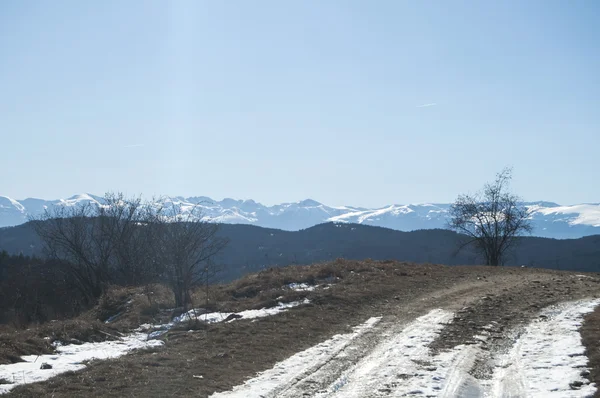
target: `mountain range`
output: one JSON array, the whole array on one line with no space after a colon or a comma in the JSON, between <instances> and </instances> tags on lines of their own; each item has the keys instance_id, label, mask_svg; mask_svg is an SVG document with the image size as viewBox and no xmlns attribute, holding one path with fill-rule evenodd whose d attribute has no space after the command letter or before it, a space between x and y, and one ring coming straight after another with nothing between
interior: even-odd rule
<instances>
[{"instance_id":1,"label":"mountain range","mask_svg":"<svg viewBox=\"0 0 600 398\"><path fill-rule=\"evenodd\" d=\"M395 204L379 208L370 208L347 206L334 207L309 199L298 202L267 206L252 200L237 200L228 198L218 201L202 196L197 197L167 197L160 199L164 205L181 205L184 210L197 206L201 207L204 218L209 221L233 224L248 224L262 227L293 231L304 229L326 222L360 224L383 227L401 231L442 228L447 227L449 204L417 204L399 205ZM550 202L539 201L523 203L532 210L533 236L565 239L600 234L600 203L570 205L564 206ZM30 218L43 213L44 209L56 206L73 206L84 203L102 203L103 197L89 194L82 194L63 199L51 200L33 199L15 200L5 196L0 196L0 227L14 226L25 223Z\"/></svg>"}]
</instances>

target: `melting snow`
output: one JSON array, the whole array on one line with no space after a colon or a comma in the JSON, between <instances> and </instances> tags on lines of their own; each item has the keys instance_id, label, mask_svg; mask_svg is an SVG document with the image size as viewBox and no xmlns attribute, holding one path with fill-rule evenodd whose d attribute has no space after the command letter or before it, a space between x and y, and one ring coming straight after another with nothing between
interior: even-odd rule
<instances>
[{"instance_id":1,"label":"melting snow","mask_svg":"<svg viewBox=\"0 0 600 398\"><path fill-rule=\"evenodd\" d=\"M287 287L295 291L311 291L315 290L316 286L312 285L308 285L307 283L291 283L287 285Z\"/></svg>"},{"instance_id":2,"label":"melting snow","mask_svg":"<svg viewBox=\"0 0 600 398\"><path fill-rule=\"evenodd\" d=\"M233 314L241 315L242 319L251 319L270 316L286 311L291 308L310 303L309 299L305 299L302 301L298 301L286 303L278 303L276 307L257 309L259 310L247 310L235 313L226 313L216 312L199 315L197 318L203 321L210 323L222 322L229 316ZM180 316L175 322L180 322L189 319L193 319L194 315L193 310Z\"/></svg>"},{"instance_id":3,"label":"melting snow","mask_svg":"<svg viewBox=\"0 0 600 398\"><path fill-rule=\"evenodd\" d=\"M156 325L148 324L144 324L139 327L137 331L155 330L148 335L149 340L160 336L176 325L188 320L198 320L210 323L216 323L225 321L231 315L240 315L242 319L252 319L274 315L286 311L291 308L310 303L307 298L302 301L298 301L286 303L279 303L274 307L258 309L259 310L247 310L235 313L229 312L214 312L201 314L199 309L193 309L175 318L170 322L166 324L160 324ZM230 322L236 320L236 317L228 321Z\"/></svg>"},{"instance_id":4,"label":"melting snow","mask_svg":"<svg viewBox=\"0 0 600 398\"><path fill-rule=\"evenodd\" d=\"M294 380L310 369L317 369L341 352L350 342L363 334L370 329L380 321L381 317L372 317L360 326L355 327L353 333L335 335L331 339L296 354L283 361L278 363L271 369L261 373L256 377L247 381L243 384L236 387L231 391L213 394L211 397L236 398L259 397L272 392L279 387L286 385Z\"/></svg>"},{"instance_id":5,"label":"melting snow","mask_svg":"<svg viewBox=\"0 0 600 398\"><path fill-rule=\"evenodd\" d=\"M581 372L585 370L588 360L584 353L586 348L582 345L579 330L584 315L593 311L596 306L600 304L600 299L593 300L570 302L551 307L542 311L541 315L545 317L530 324L508 354L501 360L500 365L494 374L492 396L496 397L507 396L519 396L525 391L527 396L536 397L584 397L593 396L597 387L581 376ZM570 385L573 381L583 383L579 389L572 389Z\"/></svg>"},{"instance_id":6,"label":"melting snow","mask_svg":"<svg viewBox=\"0 0 600 398\"><path fill-rule=\"evenodd\" d=\"M311 384L316 389L303 395L315 397L352 398L371 396L486 397L585 397L594 395L597 388L581 375L587 363L579 333L583 315L590 312L600 303L598 299L566 303L545 309L540 319L531 323L509 352L498 357L482 348L481 344L460 345L451 350L433 356L428 347L438 335L444 324L452 319L453 313L438 309L418 318L401 329L384 332L382 341L352 366L332 373L330 364L340 363L354 348L353 340L375 324L378 319L373 318L348 335L338 335L320 344L294 355L230 391L212 394L214 398L277 397L288 398L302 395L302 387ZM477 360L485 358L495 365L492 379L480 380L471 375ZM474 338L482 342L489 338L489 331L494 325L488 325Z\"/></svg>"},{"instance_id":7,"label":"melting snow","mask_svg":"<svg viewBox=\"0 0 600 398\"><path fill-rule=\"evenodd\" d=\"M155 340L147 340L146 334L140 333L135 333L120 340L97 343L86 343L79 345L74 344L57 347L55 354L39 355L29 355L21 357L25 362L10 364L0 365L0 378L13 384L0 384L0 395L7 392L18 385L32 383L46 380L64 372L81 370L86 366L84 362L89 360L115 358L121 356L134 349L154 347L162 345L163 341ZM51 365L52 369L40 369L43 363Z\"/></svg>"},{"instance_id":8,"label":"melting snow","mask_svg":"<svg viewBox=\"0 0 600 398\"><path fill-rule=\"evenodd\" d=\"M5 393L20 384L25 384L43 381L62 373L69 371L76 371L85 368L84 362L94 359L106 359L119 357L134 349L161 346L164 342L155 339L175 325L187 319L196 319L194 310L190 310L167 324L159 325L142 324L135 333L116 341L109 341L98 343L86 343L79 345L56 345L56 353L44 355L34 355L22 356L23 362L12 364L0 365L0 380L6 380L12 384L0 384L0 394ZM251 319L273 315L286 311L290 308L309 303L309 299L287 303L280 303L275 307L243 311L236 313L244 319ZM209 323L221 322L234 313L223 313L216 312L199 315L196 318ZM51 365L52 369L39 369L44 362ZM148 334L141 332L155 328L161 329Z\"/></svg>"},{"instance_id":9,"label":"melting snow","mask_svg":"<svg viewBox=\"0 0 600 398\"><path fill-rule=\"evenodd\" d=\"M443 365L442 361L436 366L432 364L428 346L433 342L441 330L453 317L453 313L440 309L436 309L408 324L402 331L387 338L374 348L372 352L357 363L355 367L344 373L325 390L315 396L320 397L328 397L361 398L367 396L375 391L384 391L393 396L401 396L413 394L428 396L435 396L443 384L443 375L449 369L436 369ZM448 357L444 362L450 362Z\"/></svg>"},{"instance_id":10,"label":"melting snow","mask_svg":"<svg viewBox=\"0 0 600 398\"><path fill-rule=\"evenodd\" d=\"M430 354L429 347L446 323L452 319L453 313L439 309L434 310L399 329L386 332L380 342L354 365L338 374L326 373L327 365L348 356L348 350L355 350L353 343L378 323L381 318L372 318L349 333L337 335L326 341L294 355L230 391L212 394L214 398L242 398L260 396L287 396L297 383L308 378L326 383L313 397L363 397L376 392L393 396L416 395L436 397L501 397L514 396L541 397L584 397L593 395L597 388L583 377L587 362L579 333L583 315L592 311L600 303L600 299L565 303L542 310L540 319L530 323L509 352L497 358L492 380L477 380L469 373L483 352L480 345L459 345L452 350L435 355ZM84 361L118 357L133 349L162 345L162 341L150 340L142 333L135 333L118 341L60 346L55 354L23 357L26 362L0 366L0 378L13 383L0 385L0 393L5 393L17 385L45 380L63 372L79 370L85 367ZM277 307L239 312L246 319L272 315L309 302L281 303ZM226 319L231 313L212 313L198 316L207 322L220 322ZM177 318L167 326L179 322L193 315L191 311ZM487 330L483 327L482 335L473 337L481 341L488 339ZM52 369L40 370L41 363L52 364Z\"/></svg>"}]
</instances>

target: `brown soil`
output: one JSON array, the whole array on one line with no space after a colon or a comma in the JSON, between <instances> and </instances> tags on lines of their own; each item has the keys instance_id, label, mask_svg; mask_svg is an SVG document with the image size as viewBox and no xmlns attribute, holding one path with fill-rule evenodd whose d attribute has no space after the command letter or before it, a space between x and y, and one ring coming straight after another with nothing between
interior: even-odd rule
<instances>
[{"instance_id":1,"label":"brown soil","mask_svg":"<svg viewBox=\"0 0 600 398\"><path fill-rule=\"evenodd\" d=\"M464 309L434 344L435 349L449 348L473 338L473 331L495 321L505 328L524 322L543 306L564 300L595 296L600 293L600 284L589 278L581 278L572 273L527 268L451 267L427 264L421 265L394 262L356 261L337 260L331 263L302 267L289 267L270 270L246 277L231 284L214 288L211 292L207 307L232 311L268 306L278 300L287 301L308 298L312 303L281 314L252 321L241 319L234 322L209 325L198 332L172 331L164 335L165 346L155 349L135 352L115 360L94 362L81 372L63 374L45 382L17 387L8 396L32 397L115 396L208 396L214 392L227 390L295 353L314 345L373 316L383 315L385 322L407 321L423 314L433 308ZM331 284L329 289L320 288L309 292L296 292L281 287L290 282L305 282L318 285ZM196 296L197 302L206 301L200 292Z\"/></svg>"}]
</instances>

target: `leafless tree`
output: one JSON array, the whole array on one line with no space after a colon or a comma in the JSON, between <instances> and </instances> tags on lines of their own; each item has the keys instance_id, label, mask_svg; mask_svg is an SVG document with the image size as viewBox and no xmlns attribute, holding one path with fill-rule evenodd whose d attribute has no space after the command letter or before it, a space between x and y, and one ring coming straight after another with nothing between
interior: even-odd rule
<instances>
[{"instance_id":1,"label":"leafless tree","mask_svg":"<svg viewBox=\"0 0 600 398\"><path fill-rule=\"evenodd\" d=\"M99 227L104 231L103 236L112 249L111 269L123 284L134 285L148 284L156 281L161 271L154 252L154 242L157 238L150 225L156 220L152 202L142 202L141 198L125 198L123 194L106 194L102 206L98 209Z\"/></svg>"},{"instance_id":2,"label":"leafless tree","mask_svg":"<svg viewBox=\"0 0 600 398\"><path fill-rule=\"evenodd\" d=\"M450 209L450 216L449 227L459 233L466 235L466 240L462 243L458 250L471 245L484 256L487 265L503 265L507 254L516 245L519 236L532 231L530 218L531 213L522 203L521 199L508 191L508 186L512 176L512 169L506 168L496 175L495 182L485 184L483 191L475 195L460 195Z\"/></svg>"},{"instance_id":3,"label":"leafless tree","mask_svg":"<svg viewBox=\"0 0 600 398\"><path fill-rule=\"evenodd\" d=\"M111 249L102 236L104 232L98 226L94 217L99 213L96 204L86 203L75 206L68 206L58 205L46 210L41 216L30 220L35 230L41 239L49 257L59 260L71 275L76 279L78 288L90 304L102 293L109 276L109 261Z\"/></svg>"},{"instance_id":4,"label":"leafless tree","mask_svg":"<svg viewBox=\"0 0 600 398\"><path fill-rule=\"evenodd\" d=\"M215 256L227 245L227 239L217 236L219 224L203 221L201 207L195 206L184 210L180 204L175 204L156 212L155 225L158 238L155 246L159 260L164 267L164 276L174 293L176 306L187 310L191 303L191 290L195 287L205 284L209 284L220 267L213 261Z\"/></svg>"}]
</instances>

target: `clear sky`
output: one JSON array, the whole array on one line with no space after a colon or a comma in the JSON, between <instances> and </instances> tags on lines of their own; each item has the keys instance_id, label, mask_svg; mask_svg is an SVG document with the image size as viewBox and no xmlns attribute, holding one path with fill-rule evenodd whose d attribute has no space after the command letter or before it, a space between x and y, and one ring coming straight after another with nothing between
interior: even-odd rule
<instances>
[{"instance_id":1,"label":"clear sky","mask_svg":"<svg viewBox=\"0 0 600 398\"><path fill-rule=\"evenodd\" d=\"M459 1L346 0L224 1L13 1L0 1L0 195L54 199L84 192L124 191L129 194L250 198L268 204L312 198L331 205L379 206L392 203L450 202L460 193L475 191L505 165L514 166L513 190L527 200L548 200L565 204L600 201L600 4L597 0Z\"/></svg>"}]
</instances>

